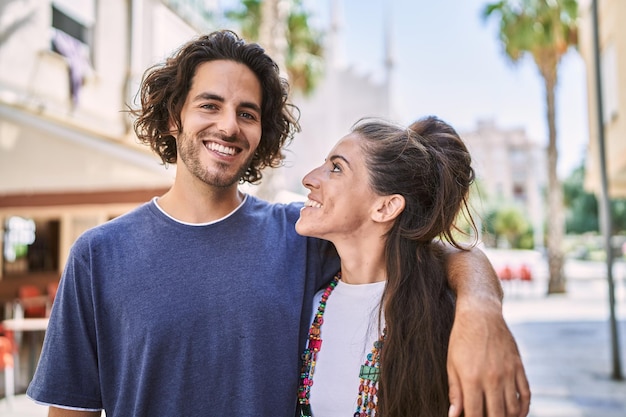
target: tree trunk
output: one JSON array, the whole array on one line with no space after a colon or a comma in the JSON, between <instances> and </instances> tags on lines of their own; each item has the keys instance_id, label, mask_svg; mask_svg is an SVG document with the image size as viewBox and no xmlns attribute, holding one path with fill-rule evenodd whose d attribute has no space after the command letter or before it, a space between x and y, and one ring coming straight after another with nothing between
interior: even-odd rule
<instances>
[{"instance_id":1,"label":"tree trunk","mask_svg":"<svg viewBox=\"0 0 626 417\"><path fill-rule=\"evenodd\" d=\"M549 133L549 141L547 153L548 171L548 205L547 238L548 266L549 272L548 295L566 292L566 283L563 271L564 258L562 250L562 244L564 233L564 214L562 188L557 171L558 153L556 141L555 99L556 77L556 64L553 73L544 75L547 111L547 118Z\"/></svg>"},{"instance_id":2,"label":"tree trunk","mask_svg":"<svg viewBox=\"0 0 626 417\"><path fill-rule=\"evenodd\" d=\"M268 55L278 64L282 77L287 78L285 55L287 51L287 29L288 3L283 0L263 0L261 7L261 21L259 29L259 43L265 50ZM259 197L269 201L274 201L277 194L283 187L284 182L283 173L273 168L267 168L263 170L263 178L258 186L255 194Z\"/></svg>"},{"instance_id":3,"label":"tree trunk","mask_svg":"<svg viewBox=\"0 0 626 417\"><path fill-rule=\"evenodd\" d=\"M289 4L284 0L264 0L261 5L261 20L259 30L259 44L265 49L267 54L278 64L283 77L286 77L286 60L285 56L287 51L287 21L289 9Z\"/></svg>"}]
</instances>

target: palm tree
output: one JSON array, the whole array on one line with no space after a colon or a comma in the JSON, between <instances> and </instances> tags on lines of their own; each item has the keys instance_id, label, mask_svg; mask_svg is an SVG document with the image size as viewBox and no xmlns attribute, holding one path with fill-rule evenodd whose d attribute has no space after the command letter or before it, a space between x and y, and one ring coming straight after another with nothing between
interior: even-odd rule
<instances>
[{"instance_id":1,"label":"palm tree","mask_svg":"<svg viewBox=\"0 0 626 417\"><path fill-rule=\"evenodd\" d=\"M315 88L323 73L323 50L322 33L314 28L309 24L310 14L304 7L302 0L242 0L239 8L226 11L225 16L230 19L240 24L242 36L249 40L258 41L277 62L281 69L285 71L291 87L305 94L310 94Z\"/></svg>"},{"instance_id":2,"label":"palm tree","mask_svg":"<svg viewBox=\"0 0 626 417\"><path fill-rule=\"evenodd\" d=\"M517 62L527 53L531 55L544 81L547 119L549 138L547 154L548 166L548 208L550 215L547 238L549 277L548 294L563 293L566 289L563 268L564 259L561 247L564 233L564 211L561 185L557 172L558 153L556 144L557 136L555 118L555 94L558 78L558 66L561 59L571 46L577 46L577 17L578 9L576 0L503 0L485 5L482 18L487 19L495 15L499 20L499 38L506 54L513 63Z\"/></svg>"},{"instance_id":3,"label":"palm tree","mask_svg":"<svg viewBox=\"0 0 626 417\"><path fill-rule=\"evenodd\" d=\"M521 211L517 207L511 206L500 209L496 213L493 226L496 234L505 237L510 247L514 248L518 247L520 238L528 231L530 226Z\"/></svg>"}]
</instances>

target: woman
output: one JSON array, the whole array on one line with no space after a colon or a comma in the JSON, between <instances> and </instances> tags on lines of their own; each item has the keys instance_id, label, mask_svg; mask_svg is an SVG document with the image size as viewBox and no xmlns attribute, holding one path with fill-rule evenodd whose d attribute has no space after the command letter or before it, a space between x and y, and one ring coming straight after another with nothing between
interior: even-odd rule
<instances>
[{"instance_id":1,"label":"woman","mask_svg":"<svg viewBox=\"0 0 626 417\"><path fill-rule=\"evenodd\" d=\"M474 175L468 150L452 127L435 117L427 117L416 122L407 129L379 120L363 119L333 148L324 164L304 177L303 183L310 193L296 225L297 233L332 241L341 256L341 270L331 285L317 297L314 306L315 315L304 354L299 397L301 415L330 416L447 416L449 406L446 364L447 347L454 316L454 300L447 283L442 255L443 245L434 242L439 236L461 249L454 236L454 222L462 208L467 208L467 197Z\"/></svg>"}]
</instances>

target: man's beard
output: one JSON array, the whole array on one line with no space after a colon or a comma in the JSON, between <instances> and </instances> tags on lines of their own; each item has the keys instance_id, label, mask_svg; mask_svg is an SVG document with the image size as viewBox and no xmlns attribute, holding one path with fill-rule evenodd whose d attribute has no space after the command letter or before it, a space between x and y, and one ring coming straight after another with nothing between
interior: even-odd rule
<instances>
[{"instance_id":1,"label":"man's beard","mask_svg":"<svg viewBox=\"0 0 626 417\"><path fill-rule=\"evenodd\" d=\"M230 164L226 164L216 160L212 161L212 169L208 169L203 163L200 158L200 153L205 150L200 148L204 146L202 141L185 133L181 133L177 141L178 151L181 160L193 175L208 185L223 188L228 188L238 183L240 179L244 176L249 166L254 155L252 153L242 166L233 174L228 174L227 170L233 166ZM226 142L232 143L234 140L226 140ZM220 136L217 134L212 134L212 136ZM220 137L221 140L225 139Z\"/></svg>"}]
</instances>

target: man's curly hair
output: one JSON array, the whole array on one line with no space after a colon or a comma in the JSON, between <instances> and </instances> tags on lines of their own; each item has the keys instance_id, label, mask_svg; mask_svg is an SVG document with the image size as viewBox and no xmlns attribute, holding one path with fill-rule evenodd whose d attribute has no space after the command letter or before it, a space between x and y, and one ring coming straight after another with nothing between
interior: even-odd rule
<instances>
[{"instance_id":1,"label":"man's curly hair","mask_svg":"<svg viewBox=\"0 0 626 417\"><path fill-rule=\"evenodd\" d=\"M262 131L260 142L251 162L240 182L257 183L262 177L262 168L280 166L284 156L281 149L292 140L293 136L299 129L297 107L288 102L289 86L286 80L280 76L277 64L267 55L262 47L255 43L247 43L232 31L224 30L201 36L186 43L171 57L164 62L153 66L145 72L139 92L141 103L141 109L131 110L131 114L135 116L134 129L139 140L159 155L164 164L176 164L177 154L176 141L169 128L170 120L179 131L183 131L180 114L190 88L197 67L202 63L215 60L229 60L246 65L258 78L262 91L261 119Z\"/></svg>"}]
</instances>

